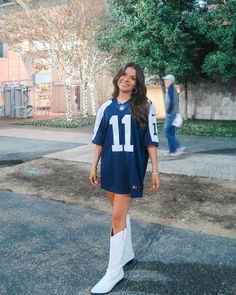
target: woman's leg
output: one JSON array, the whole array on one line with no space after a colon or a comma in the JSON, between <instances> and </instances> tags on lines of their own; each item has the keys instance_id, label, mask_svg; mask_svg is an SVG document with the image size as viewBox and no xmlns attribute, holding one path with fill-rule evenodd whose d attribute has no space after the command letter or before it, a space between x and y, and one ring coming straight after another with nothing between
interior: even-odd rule
<instances>
[{"instance_id":1,"label":"woman's leg","mask_svg":"<svg viewBox=\"0 0 236 295\"><path fill-rule=\"evenodd\" d=\"M92 294L106 294L111 291L114 287L124 276L123 266L124 264L124 253L126 245L126 241L127 231L125 228L126 218L127 213L131 203L130 195L121 195L117 194L113 195L112 193L108 192L108 196L112 204L113 204L112 221L113 234L110 239L110 249L108 267L106 273L102 279L95 285L91 291Z\"/></svg>"},{"instance_id":2,"label":"woman's leg","mask_svg":"<svg viewBox=\"0 0 236 295\"><path fill-rule=\"evenodd\" d=\"M122 266L126 265L127 263L131 263L134 259L134 252L132 244L131 226L130 221L130 217L128 213L127 211L125 222L126 238L123 260ZM108 194L108 198L112 206L113 207L115 196L116 194L112 192L107 192ZM123 226L119 227L122 228L122 227Z\"/></svg>"},{"instance_id":3,"label":"woman's leg","mask_svg":"<svg viewBox=\"0 0 236 295\"><path fill-rule=\"evenodd\" d=\"M113 201L112 223L113 234L115 234L125 229L126 225L126 218L129 208L131 204L132 199L131 199L130 195L119 194L115 194Z\"/></svg>"},{"instance_id":4,"label":"woman's leg","mask_svg":"<svg viewBox=\"0 0 236 295\"><path fill-rule=\"evenodd\" d=\"M107 195L112 207L113 207L114 200L115 196L115 193L109 191L108 190Z\"/></svg>"}]
</instances>

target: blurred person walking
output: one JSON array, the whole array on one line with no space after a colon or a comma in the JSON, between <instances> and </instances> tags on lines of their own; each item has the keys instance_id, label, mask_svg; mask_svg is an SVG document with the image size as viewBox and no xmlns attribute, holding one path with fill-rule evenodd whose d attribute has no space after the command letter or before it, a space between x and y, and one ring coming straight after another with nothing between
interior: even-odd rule
<instances>
[{"instance_id":1,"label":"blurred person walking","mask_svg":"<svg viewBox=\"0 0 236 295\"><path fill-rule=\"evenodd\" d=\"M175 120L177 120L180 115L179 112L179 96L174 86L175 80L175 79L174 75L168 74L163 78L164 80L165 87L166 91L165 100L165 108L166 112L165 125L164 127L165 133L168 143L169 150L167 154L169 156L178 156L184 153L185 148L176 137L176 127Z\"/></svg>"}]
</instances>

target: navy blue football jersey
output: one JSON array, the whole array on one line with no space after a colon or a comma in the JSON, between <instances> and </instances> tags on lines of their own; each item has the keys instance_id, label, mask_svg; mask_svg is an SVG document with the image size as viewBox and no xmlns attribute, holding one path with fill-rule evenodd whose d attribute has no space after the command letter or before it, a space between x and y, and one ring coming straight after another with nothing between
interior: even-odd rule
<instances>
[{"instance_id":1,"label":"navy blue football jersey","mask_svg":"<svg viewBox=\"0 0 236 295\"><path fill-rule=\"evenodd\" d=\"M147 147L149 145L154 145L158 146L158 136L155 106L150 102L149 107L148 126L144 129L139 128L136 121L132 118L130 109L131 105L130 100L123 104L119 104L116 98L113 98L104 103L100 108L97 114L92 142L98 145L102 145L101 164L101 170L100 174L101 180L101 188L102 188L108 191L120 194L130 194L132 198L142 197L143 193L143 182L149 157Z\"/></svg>"}]
</instances>

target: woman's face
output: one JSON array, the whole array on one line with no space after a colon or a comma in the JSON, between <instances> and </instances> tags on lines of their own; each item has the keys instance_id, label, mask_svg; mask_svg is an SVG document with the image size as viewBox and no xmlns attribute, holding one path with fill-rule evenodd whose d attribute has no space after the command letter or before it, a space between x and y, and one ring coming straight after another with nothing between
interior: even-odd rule
<instances>
[{"instance_id":1,"label":"woman's face","mask_svg":"<svg viewBox=\"0 0 236 295\"><path fill-rule=\"evenodd\" d=\"M136 71L135 69L131 67L127 67L123 75L118 79L117 84L118 87L120 91L124 92L129 93L131 94L136 85Z\"/></svg>"}]
</instances>

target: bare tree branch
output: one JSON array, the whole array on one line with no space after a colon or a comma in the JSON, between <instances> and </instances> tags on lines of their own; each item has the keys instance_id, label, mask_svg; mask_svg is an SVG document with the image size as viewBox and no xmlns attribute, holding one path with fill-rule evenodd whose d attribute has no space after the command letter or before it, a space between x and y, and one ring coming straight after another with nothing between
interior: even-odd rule
<instances>
[{"instance_id":1,"label":"bare tree branch","mask_svg":"<svg viewBox=\"0 0 236 295\"><path fill-rule=\"evenodd\" d=\"M74 0L68 1L68 4L51 7L41 7L37 9L32 9L28 6L26 1L21 0L17 0L18 6L19 4L23 11L13 13L12 18L8 15L0 18L0 39L8 44L22 55L26 56L34 62L40 61L56 72L58 76L65 84L65 90L67 110L67 119L71 119L71 111L70 98L68 95L71 81L74 74L78 75L83 93L83 114L88 115L87 100L88 96L91 100L94 107L93 89L89 95L88 90L95 88L92 84L96 82L104 66L109 62L109 58L106 54L99 52L95 44L94 37L99 30L101 21L103 19L105 8L103 0Z\"/></svg>"}]
</instances>

